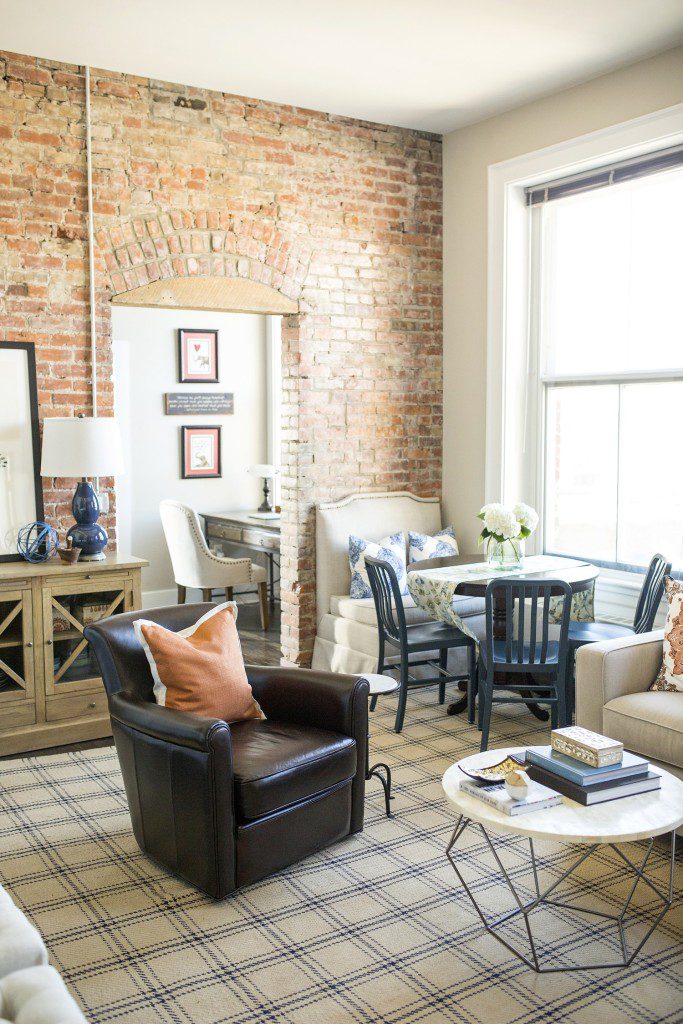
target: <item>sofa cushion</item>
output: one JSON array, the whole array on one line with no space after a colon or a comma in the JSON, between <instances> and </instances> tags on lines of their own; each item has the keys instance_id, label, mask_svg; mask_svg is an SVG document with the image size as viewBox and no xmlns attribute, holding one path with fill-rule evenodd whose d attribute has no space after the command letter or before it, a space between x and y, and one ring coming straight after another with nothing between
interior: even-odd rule
<instances>
[{"instance_id":1,"label":"sofa cushion","mask_svg":"<svg viewBox=\"0 0 683 1024\"><path fill-rule=\"evenodd\" d=\"M408 562L411 563L423 560L458 555L459 551L453 528L448 526L432 536L412 531L408 531Z\"/></svg>"},{"instance_id":2,"label":"sofa cushion","mask_svg":"<svg viewBox=\"0 0 683 1024\"><path fill-rule=\"evenodd\" d=\"M683 768L683 701L680 694L670 691L645 691L620 696L608 702L603 709L603 729L605 734L624 743L625 748L645 756Z\"/></svg>"},{"instance_id":3,"label":"sofa cushion","mask_svg":"<svg viewBox=\"0 0 683 1024\"><path fill-rule=\"evenodd\" d=\"M386 561L394 570L401 595L408 594L406 570L406 545L405 536L402 531L383 538L377 544L354 535L349 535L349 561L351 573L350 597L354 599L372 598L372 591L365 563L365 556Z\"/></svg>"},{"instance_id":4,"label":"sofa cushion","mask_svg":"<svg viewBox=\"0 0 683 1024\"><path fill-rule=\"evenodd\" d=\"M245 721L231 726L236 808L239 820L252 820L311 797L353 777L356 770L356 745L352 738L330 731L278 721Z\"/></svg>"},{"instance_id":5,"label":"sofa cushion","mask_svg":"<svg viewBox=\"0 0 683 1024\"><path fill-rule=\"evenodd\" d=\"M664 631L663 658L661 669L650 689L657 691L666 691L683 693L683 582L677 580L672 577L665 577L665 589L667 600L667 613Z\"/></svg>"},{"instance_id":6,"label":"sofa cushion","mask_svg":"<svg viewBox=\"0 0 683 1024\"><path fill-rule=\"evenodd\" d=\"M22 912L13 902L8 893L0 887L0 978L21 969L46 964L48 959L45 946L39 933Z\"/></svg>"},{"instance_id":7,"label":"sofa cushion","mask_svg":"<svg viewBox=\"0 0 683 1024\"><path fill-rule=\"evenodd\" d=\"M0 981L0 1019L16 1024L86 1024L86 1019L67 990L59 974L53 967L45 965L32 967L17 971Z\"/></svg>"},{"instance_id":8,"label":"sofa cushion","mask_svg":"<svg viewBox=\"0 0 683 1024\"><path fill-rule=\"evenodd\" d=\"M373 598L357 600L344 595L331 597L331 614L372 626L376 628L377 620ZM456 597L453 603L458 615L462 618L470 616L484 614L485 604L484 598ZM429 613L418 607L412 597L406 595L403 604L407 625L431 621Z\"/></svg>"}]
</instances>

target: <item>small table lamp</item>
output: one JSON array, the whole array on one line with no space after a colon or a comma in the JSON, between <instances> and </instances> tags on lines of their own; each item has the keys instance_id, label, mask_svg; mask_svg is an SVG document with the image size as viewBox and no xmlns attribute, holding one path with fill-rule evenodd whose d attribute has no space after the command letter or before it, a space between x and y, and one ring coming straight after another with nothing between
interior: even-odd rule
<instances>
[{"instance_id":1,"label":"small table lamp","mask_svg":"<svg viewBox=\"0 0 683 1024\"><path fill-rule=\"evenodd\" d=\"M252 475L260 477L264 479L264 485L263 489L264 499L258 510L260 512L272 512L272 506L269 500L269 491L268 480L279 474L280 470L274 466L269 464L256 464L249 467L248 472Z\"/></svg>"},{"instance_id":2,"label":"small table lamp","mask_svg":"<svg viewBox=\"0 0 683 1024\"><path fill-rule=\"evenodd\" d=\"M103 560L105 556L103 552L108 540L106 530L97 523L100 508L97 496L87 477L113 476L122 472L124 467L120 435L117 421L112 417L75 417L71 418L48 418L44 420L41 471L42 476L64 478L82 478L76 489L72 502L72 510L76 523L67 533L74 547L81 547L81 560Z\"/></svg>"}]
</instances>

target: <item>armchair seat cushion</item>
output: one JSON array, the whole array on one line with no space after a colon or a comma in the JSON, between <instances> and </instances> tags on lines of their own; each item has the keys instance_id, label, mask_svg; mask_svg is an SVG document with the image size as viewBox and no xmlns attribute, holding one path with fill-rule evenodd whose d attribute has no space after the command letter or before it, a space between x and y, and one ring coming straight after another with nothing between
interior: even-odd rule
<instances>
[{"instance_id":1,"label":"armchair seat cushion","mask_svg":"<svg viewBox=\"0 0 683 1024\"><path fill-rule=\"evenodd\" d=\"M683 699L680 693L670 691L647 691L627 694L610 700L603 708L603 724L605 734L623 742L625 748L658 761L683 768Z\"/></svg>"},{"instance_id":2,"label":"armchair seat cushion","mask_svg":"<svg viewBox=\"0 0 683 1024\"><path fill-rule=\"evenodd\" d=\"M331 731L274 720L259 721L249 720L231 726L236 813L238 820L247 821L257 819L288 806L315 796L338 784L352 779L356 771L356 744L352 738Z\"/></svg>"}]
</instances>

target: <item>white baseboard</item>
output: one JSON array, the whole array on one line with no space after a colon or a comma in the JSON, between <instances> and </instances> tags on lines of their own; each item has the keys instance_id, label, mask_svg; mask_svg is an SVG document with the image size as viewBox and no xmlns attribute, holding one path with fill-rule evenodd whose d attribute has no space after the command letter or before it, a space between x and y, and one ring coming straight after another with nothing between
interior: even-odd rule
<instances>
[{"instance_id":1,"label":"white baseboard","mask_svg":"<svg viewBox=\"0 0 683 1024\"><path fill-rule=\"evenodd\" d=\"M177 592L176 588L169 589L142 591L142 608L145 609L170 606L178 604ZM188 589L187 594L187 603L198 603L203 601L201 590ZM242 595L238 593L234 596L239 599L240 603L250 603L257 601L256 595L250 593Z\"/></svg>"}]
</instances>

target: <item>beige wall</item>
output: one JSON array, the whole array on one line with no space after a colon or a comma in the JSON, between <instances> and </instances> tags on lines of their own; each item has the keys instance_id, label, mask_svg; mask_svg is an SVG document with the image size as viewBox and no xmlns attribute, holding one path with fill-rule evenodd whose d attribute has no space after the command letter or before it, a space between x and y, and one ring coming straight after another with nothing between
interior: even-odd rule
<instances>
[{"instance_id":1,"label":"beige wall","mask_svg":"<svg viewBox=\"0 0 683 1024\"><path fill-rule=\"evenodd\" d=\"M487 172L490 165L683 102L683 46L445 136L444 141L444 437L443 490L445 519L456 527L462 552L475 550L479 523L474 517L484 499L486 390L487 216Z\"/></svg>"}]
</instances>

